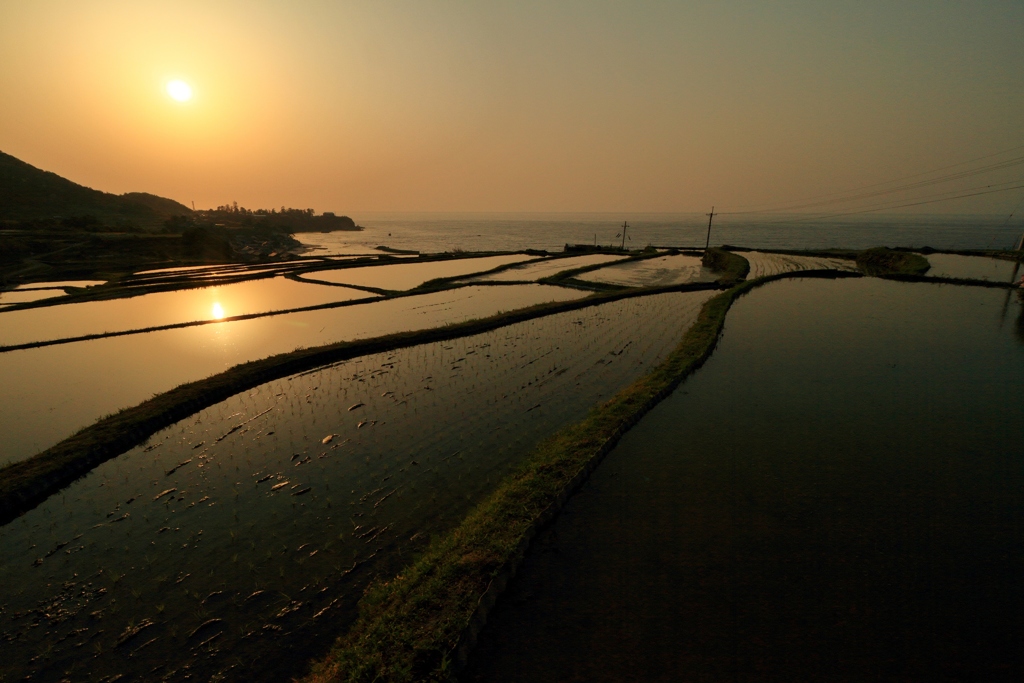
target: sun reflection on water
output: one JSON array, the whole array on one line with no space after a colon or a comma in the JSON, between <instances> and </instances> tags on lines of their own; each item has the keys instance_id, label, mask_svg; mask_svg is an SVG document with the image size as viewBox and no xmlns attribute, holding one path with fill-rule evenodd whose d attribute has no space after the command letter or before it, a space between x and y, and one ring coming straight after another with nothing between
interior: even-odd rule
<instances>
[{"instance_id":1,"label":"sun reflection on water","mask_svg":"<svg viewBox=\"0 0 1024 683\"><path fill-rule=\"evenodd\" d=\"M223 319L225 316L224 310L222 306L219 302L215 302L212 306L212 317L215 319Z\"/></svg>"}]
</instances>

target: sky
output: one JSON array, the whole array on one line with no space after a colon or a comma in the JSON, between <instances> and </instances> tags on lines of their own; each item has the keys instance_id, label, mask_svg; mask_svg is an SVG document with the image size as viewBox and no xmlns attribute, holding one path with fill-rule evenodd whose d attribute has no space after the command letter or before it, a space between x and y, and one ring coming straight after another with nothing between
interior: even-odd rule
<instances>
[{"instance_id":1,"label":"sky","mask_svg":"<svg viewBox=\"0 0 1024 683\"><path fill-rule=\"evenodd\" d=\"M904 178L1024 145L1024 3L1015 1L787 2L354 2L280 1L13 0L0 4L0 150L93 188L111 192L147 191L205 208L235 201L248 208L290 206L354 215L374 211L668 212L758 210L799 205L804 199ZM900 209L909 211L1007 213L1024 197L1021 189ZM1024 179L1021 165L930 190L961 190ZM178 104L165 90L173 78L191 85L194 99ZM931 194L918 190L895 197L891 205Z\"/></svg>"}]
</instances>

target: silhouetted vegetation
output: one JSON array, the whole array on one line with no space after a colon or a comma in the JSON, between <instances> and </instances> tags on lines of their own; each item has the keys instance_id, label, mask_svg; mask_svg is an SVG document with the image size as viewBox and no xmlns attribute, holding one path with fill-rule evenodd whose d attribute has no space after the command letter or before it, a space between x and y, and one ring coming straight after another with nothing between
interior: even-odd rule
<instances>
[{"instance_id":1,"label":"silhouetted vegetation","mask_svg":"<svg viewBox=\"0 0 1024 683\"><path fill-rule=\"evenodd\" d=\"M283 229L289 232L320 232L361 230L349 216L336 216L332 211L317 215L313 209L300 209L281 207L280 212L276 209L262 209L252 210L241 207L235 202L233 204L219 206L215 209L196 212L198 218L216 225L240 227L271 227L277 229Z\"/></svg>"},{"instance_id":2,"label":"silhouetted vegetation","mask_svg":"<svg viewBox=\"0 0 1024 683\"><path fill-rule=\"evenodd\" d=\"M196 259L213 260L221 259L229 260L234 253L229 240L223 231L215 231L206 227L192 227L182 231L182 243L185 256Z\"/></svg>"},{"instance_id":3,"label":"silhouetted vegetation","mask_svg":"<svg viewBox=\"0 0 1024 683\"><path fill-rule=\"evenodd\" d=\"M749 272L749 262L743 257L720 248L709 248L705 253L702 259L702 264L712 270L721 274L720 282L728 284L734 283L746 277Z\"/></svg>"},{"instance_id":4,"label":"silhouetted vegetation","mask_svg":"<svg viewBox=\"0 0 1024 683\"><path fill-rule=\"evenodd\" d=\"M312 209L249 210L234 204L197 212L171 199L137 192L115 195L84 187L50 172L40 170L9 155L0 153L0 284L78 277L107 277L147 268L213 263L261 261L290 258L290 252L302 245L290 235L300 231L359 230L351 218L326 212L318 216Z\"/></svg>"},{"instance_id":5,"label":"silhouetted vegetation","mask_svg":"<svg viewBox=\"0 0 1024 683\"><path fill-rule=\"evenodd\" d=\"M893 250L883 247L876 247L859 252L856 261L858 266L866 273L870 275L904 274L913 275L923 275L930 267L929 261L918 254Z\"/></svg>"},{"instance_id":6,"label":"silhouetted vegetation","mask_svg":"<svg viewBox=\"0 0 1024 683\"><path fill-rule=\"evenodd\" d=\"M7 154L0 152L0 223L48 222L60 226L62 221L88 217L81 222L87 227L101 225L115 227L130 225L135 227L156 229L171 215L192 213L189 208L172 200L144 193L130 193L120 196L95 190L79 185L56 174L38 169Z\"/></svg>"}]
</instances>

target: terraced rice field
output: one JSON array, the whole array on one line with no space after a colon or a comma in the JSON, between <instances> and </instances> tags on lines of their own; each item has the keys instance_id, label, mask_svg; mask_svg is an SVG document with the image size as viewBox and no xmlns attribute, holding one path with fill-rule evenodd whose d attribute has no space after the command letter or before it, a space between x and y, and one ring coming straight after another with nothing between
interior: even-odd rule
<instances>
[{"instance_id":1,"label":"terraced rice field","mask_svg":"<svg viewBox=\"0 0 1024 683\"><path fill-rule=\"evenodd\" d=\"M542 278L553 276L562 271L621 260L626 257L621 256L602 254L591 254L582 256L553 259L514 267L495 273L467 279L467 281L494 281L498 282L521 281L536 281Z\"/></svg>"},{"instance_id":2,"label":"terraced rice field","mask_svg":"<svg viewBox=\"0 0 1024 683\"><path fill-rule=\"evenodd\" d=\"M536 257L521 254L488 257L446 260L430 262L361 267L332 270L316 271L305 274L304 279L336 284L360 286L395 291L403 291L411 289L433 279L454 277L483 272L503 265L532 260Z\"/></svg>"},{"instance_id":3,"label":"terraced rice field","mask_svg":"<svg viewBox=\"0 0 1024 683\"><path fill-rule=\"evenodd\" d=\"M770 275L804 270L823 269L846 271L856 271L857 267L853 260L834 258L799 256L794 255L744 251L737 253L747 259L750 265L750 271L746 279L750 280Z\"/></svg>"},{"instance_id":4,"label":"terraced rice field","mask_svg":"<svg viewBox=\"0 0 1024 683\"><path fill-rule=\"evenodd\" d=\"M515 683L646 681L1020 681L1024 676L1024 590L1020 581L1024 558L1024 454L1019 437L1024 431L1024 311L1018 298L999 290L861 279L774 282L738 300L730 312L720 344L707 364L628 432L550 527L535 539L526 559L484 629L462 682Z\"/></svg>"},{"instance_id":5,"label":"terraced rice field","mask_svg":"<svg viewBox=\"0 0 1024 683\"><path fill-rule=\"evenodd\" d=\"M152 293L134 297L64 304L60 308L46 307L0 312L0 346L6 346L205 320L209 321L228 317L310 306L347 300L373 298L373 294L365 291L297 282L283 277L275 277L217 286Z\"/></svg>"},{"instance_id":6,"label":"terraced rice field","mask_svg":"<svg viewBox=\"0 0 1024 683\"><path fill-rule=\"evenodd\" d=\"M0 306L4 305L36 301L65 295L64 287L86 287L104 284L104 281L89 280L91 281L70 281L44 282L21 285L12 290L0 291Z\"/></svg>"},{"instance_id":7,"label":"terraced rice field","mask_svg":"<svg viewBox=\"0 0 1024 683\"><path fill-rule=\"evenodd\" d=\"M968 256L952 254L929 254L924 257L929 261L931 267L925 274L929 276L934 276L988 280L995 282L1012 282L1015 274L1019 277L1022 270L1016 262L979 256Z\"/></svg>"},{"instance_id":8,"label":"terraced rice field","mask_svg":"<svg viewBox=\"0 0 1024 683\"><path fill-rule=\"evenodd\" d=\"M345 340L362 339L404 331L428 329L548 302L581 298L584 293L565 288L540 285L512 285L504 287L471 287L324 310L311 311L161 331L0 353L0 449L0 464L24 459L54 444L105 415L140 402L180 384L212 375L236 364L294 350Z\"/></svg>"},{"instance_id":9,"label":"terraced rice field","mask_svg":"<svg viewBox=\"0 0 1024 683\"><path fill-rule=\"evenodd\" d=\"M0 530L0 584L11 587L0 610L0 650L11 679L97 681L122 674L131 680L208 680L227 671L250 680L283 680L298 673L306 657L321 653L347 621L369 575L398 569L427 539L456 523L536 442L648 370L676 344L712 291L635 298L525 322L471 337L368 356L263 385L203 411L155 435L150 442L98 467L92 474Z\"/></svg>"},{"instance_id":10,"label":"terraced rice field","mask_svg":"<svg viewBox=\"0 0 1024 683\"><path fill-rule=\"evenodd\" d=\"M324 259L299 259L279 262L262 267L245 264L226 264L174 267L139 271L130 277L141 278L186 274L191 276L212 277L222 277L226 275L241 273L247 273L293 267L299 265L309 265L322 263ZM346 259L331 259L333 261Z\"/></svg>"},{"instance_id":11,"label":"terraced rice field","mask_svg":"<svg viewBox=\"0 0 1024 683\"><path fill-rule=\"evenodd\" d=\"M710 282L719 277L709 269L703 267L699 257L683 255L671 255L610 266L576 276L579 280L630 287L664 286L694 282Z\"/></svg>"}]
</instances>

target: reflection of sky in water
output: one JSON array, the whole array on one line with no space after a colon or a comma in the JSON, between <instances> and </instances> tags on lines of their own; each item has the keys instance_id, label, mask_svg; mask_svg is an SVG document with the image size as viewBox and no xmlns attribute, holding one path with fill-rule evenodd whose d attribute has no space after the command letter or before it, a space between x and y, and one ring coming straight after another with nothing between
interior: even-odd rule
<instances>
[{"instance_id":1,"label":"reflection of sky in water","mask_svg":"<svg viewBox=\"0 0 1024 683\"><path fill-rule=\"evenodd\" d=\"M90 280L88 281L60 281L42 282L19 285L14 290L0 291L0 305L31 302L65 295L63 288L68 286L79 287L85 287L103 284L105 281Z\"/></svg>"},{"instance_id":2,"label":"reflection of sky in water","mask_svg":"<svg viewBox=\"0 0 1024 683\"><path fill-rule=\"evenodd\" d=\"M57 289L42 289L38 290L19 290L0 292L0 304L16 304L42 300L56 297L65 296L64 291Z\"/></svg>"},{"instance_id":3,"label":"reflection of sky in water","mask_svg":"<svg viewBox=\"0 0 1024 683\"><path fill-rule=\"evenodd\" d=\"M460 679L504 683L541 680L660 680L669 671L675 680L810 681L950 680L1015 681L1023 670L1024 594L1020 586L1024 527L1024 401L1024 353L1008 328L1021 311L1014 295L1003 318L1006 292L992 289L863 279L785 280L755 289L731 308L720 343L704 367L635 426L606 458L551 528L538 539L510 589L514 596L491 613L473 667Z\"/></svg>"},{"instance_id":4,"label":"reflection of sky in water","mask_svg":"<svg viewBox=\"0 0 1024 683\"><path fill-rule=\"evenodd\" d=\"M161 676L194 659L203 679L240 657L262 671L284 650L302 667L303 641L319 634L322 648L352 613L337 609L347 599L349 609L368 573L406 561L398 553L414 534L425 540L455 523L535 442L565 422L582 417L590 407L647 370L672 348L713 291L637 298L533 320L470 337L367 356L267 384L206 409L155 435L149 443L113 460L0 531L0 585L10 586L0 616L0 632L21 633L13 642L0 641L0 652L20 679L28 660L52 644L42 661L69 662L103 649L105 658L88 663L93 677L129 671L144 677L156 664L166 664ZM16 613L60 601L57 607L17 619ZM59 665L34 680L59 680ZM151 622L138 636L126 638L131 626ZM189 635L211 619L223 619L190 639ZM197 646L220 632L208 648ZM349 574L355 563L370 563Z\"/></svg>"},{"instance_id":5,"label":"reflection of sky in water","mask_svg":"<svg viewBox=\"0 0 1024 683\"><path fill-rule=\"evenodd\" d=\"M514 267L500 272L471 279L483 281L530 281L552 276L562 271L592 265L620 260L624 256L593 254L583 256L563 258L537 263Z\"/></svg>"},{"instance_id":6,"label":"reflection of sky in water","mask_svg":"<svg viewBox=\"0 0 1024 683\"><path fill-rule=\"evenodd\" d=\"M930 276L938 276L960 278L983 279L998 282L1010 282L1015 272L1021 272L1018 264L1012 261L976 256L967 256L951 254L929 254L924 257L929 261L931 268L924 274Z\"/></svg>"},{"instance_id":7,"label":"reflection of sky in water","mask_svg":"<svg viewBox=\"0 0 1024 683\"><path fill-rule=\"evenodd\" d=\"M408 290L433 279L451 277L485 271L502 265L536 259L536 257L519 254L510 255L419 263L361 267L306 273L303 277L327 282L394 290Z\"/></svg>"},{"instance_id":8,"label":"reflection of sky in water","mask_svg":"<svg viewBox=\"0 0 1024 683\"><path fill-rule=\"evenodd\" d=\"M586 292L542 285L467 287L455 290L323 310L273 316L0 353L0 459L0 463L29 456L53 444L104 415L135 404L178 385L214 374L237 364L304 347L311 347L338 341L373 337L401 331L431 328L541 303L581 298ZM203 315L210 314L213 301L204 301ZM343 288L311 285L325 290L346 292Z\"/></svg>"},{"instance_id":9,"label":"reflection of sky in water","mask_svg":"<svg viewBox=\"0 0 1024 683\"><path fill-rule=\"evenodd\" d=\"M275 277L219 286L153 293L129 298L68 304L62 306L6 312L0 319L0 346L149 327L301 307L375 296L367 292L298 282L282 277Z\"/></svg>"}]
</instances>

